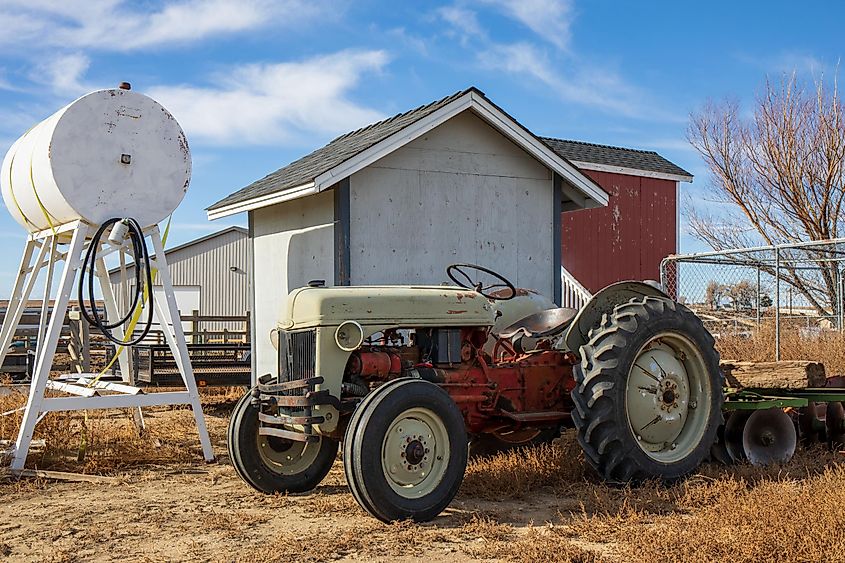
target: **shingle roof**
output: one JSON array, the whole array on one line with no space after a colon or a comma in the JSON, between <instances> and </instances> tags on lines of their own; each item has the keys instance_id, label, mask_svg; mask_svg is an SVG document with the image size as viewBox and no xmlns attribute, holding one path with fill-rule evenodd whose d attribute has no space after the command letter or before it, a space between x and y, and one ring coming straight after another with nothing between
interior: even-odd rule
<instances>
[{"instance_id":1,"label":"shingle roof","mask_svg":"<svg viewBox=\"0 0 845 563\"><path fill-rule=\"evenodd\" d=\"M591 163L680 176L692 178L691 174L663 157L656 152L589 143L585 142L544 137L539 137L559 155L573 162L587 162Z\"/></svg>"},{"instance_id":2,"label":"shingle roof","mask_svg":"<svg viewBox=\"0 0 845 563\"><path fill-rule=\"evenodd\" d=\"M207 210L213 210L259 197L276 193L314 181L317 177L408 126L434 112L460 97L472 91L482 93L475 88L471 87L436 101L340 136L324 146L211 205Z\"/></svg>"}]
</instances>

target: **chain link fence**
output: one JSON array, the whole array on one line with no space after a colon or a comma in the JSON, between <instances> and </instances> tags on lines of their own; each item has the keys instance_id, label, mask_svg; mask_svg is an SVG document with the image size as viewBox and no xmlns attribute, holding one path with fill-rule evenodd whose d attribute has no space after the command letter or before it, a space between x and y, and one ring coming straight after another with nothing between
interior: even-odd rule
<instances>
[{"instance_id":1,"label":"chain link fence","mask_svg":"<svg viewBox=\"0 0 845 563\"><path fill-rule=\"evenodd\" d=\"M845 276L845 239L831 240L670 256L661 263L661 283L669 295L688 306L700 316L709 330L718 338L724 335L749 336L765 323L774 325L773 358L779 361L781 354L781 336L784 330L796 330L804 337L811 338L827 331L842 331L845 326L843 315L843 284Z\"/></svg>"}]
</instances>

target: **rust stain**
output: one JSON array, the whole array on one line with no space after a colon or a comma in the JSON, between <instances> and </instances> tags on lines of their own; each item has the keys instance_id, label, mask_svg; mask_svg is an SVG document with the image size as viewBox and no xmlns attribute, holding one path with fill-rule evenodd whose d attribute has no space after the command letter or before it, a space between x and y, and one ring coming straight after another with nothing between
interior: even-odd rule
<instances>
[{"instance_id":1,"label":"rust stain","mask_svg":"<svg viewBox=\"0 0 845 563\"><path fill-rule=\"evenodd\" d=\"M467 312L467 310L448 310L447 313L448 314L452 315L453 314L462 314Z\"/></svg>"}]
</instances>

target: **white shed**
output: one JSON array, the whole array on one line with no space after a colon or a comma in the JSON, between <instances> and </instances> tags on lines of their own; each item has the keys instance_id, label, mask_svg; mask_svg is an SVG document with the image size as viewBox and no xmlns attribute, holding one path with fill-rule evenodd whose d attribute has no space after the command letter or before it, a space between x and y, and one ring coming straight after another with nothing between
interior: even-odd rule
<instances>
[{"instance_id":1,"label":"white shed","mask_svg":"<svg viewBox=\"0 0 845 563\"><path fill-rule=\"evenodd\" d=\"M254 373L272 372L276 361L268 336L282 312L288 291L317 278L333 285L440 283L446 280L444 269L454 262L478 263L498 271L521 287L534 289L559 302L561 293L560 258L561 211L607 205L607 193L474 87L352 132L208 207L209 220L247 211L254 259L250 279L253 317Z\"/></svg>"}]
</instances>

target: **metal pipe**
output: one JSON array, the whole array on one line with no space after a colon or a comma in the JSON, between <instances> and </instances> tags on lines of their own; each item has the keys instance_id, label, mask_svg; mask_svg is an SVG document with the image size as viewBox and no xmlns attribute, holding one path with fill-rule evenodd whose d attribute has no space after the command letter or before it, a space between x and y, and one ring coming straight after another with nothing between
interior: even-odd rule
<instances>
[{"instance_id":1,"label":"metal pipe","mask_svg":"<svg viewBox=\"0 0 845 563\"><path fill-rule=\"evenodd\" d=\"M775 349L775 361L780 361L780 256L779 249L775 248L775 276L776 280L775 297Z\"/></svg>"},{"instance_id":2,"label":"metal pipe","mask_svg":"<svg viewBox=\"0 0 845 563\"><path fill-rule=\"evenodd\" d=\"M760 290L761 284L760 285L761 278L759 265L756 270L757 278L757 288L756 311L756 322L759 329L761 321L761 292Z\"/></svg>"}]
</instances>

